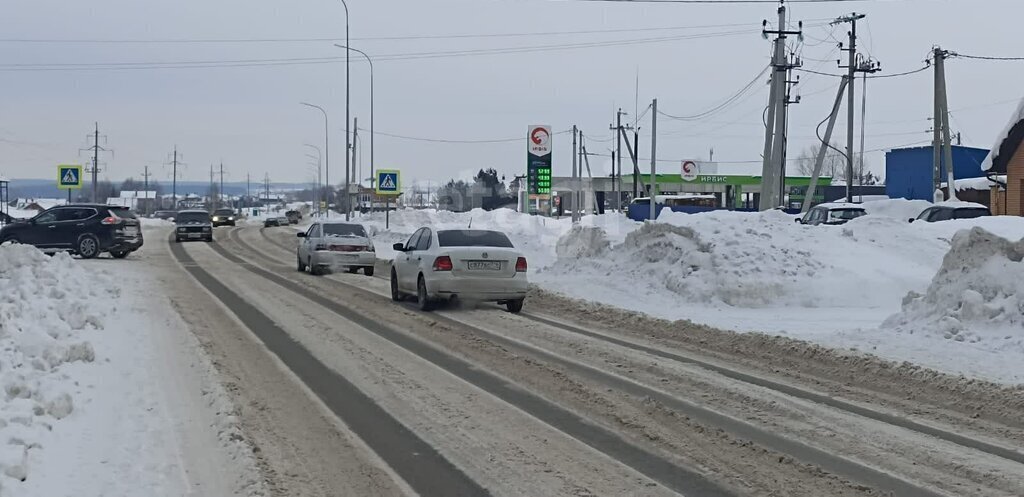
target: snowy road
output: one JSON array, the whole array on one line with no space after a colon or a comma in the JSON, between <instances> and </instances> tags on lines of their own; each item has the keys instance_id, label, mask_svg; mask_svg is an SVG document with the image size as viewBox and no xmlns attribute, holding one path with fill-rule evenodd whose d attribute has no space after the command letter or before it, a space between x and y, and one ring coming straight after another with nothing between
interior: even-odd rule
<instances>
[{"instance_id":1,"label":"snowy road","mask_svg":"<svg viewBox=\"0 0 1024 497\"><path fill-rule=\"evenodd\" d=\"M158 279L227 381L245 434L255 448L261 470L273 495L880 495L1024 495L1024 407L1018 393L981 383L968 383L919 369L858 357L855 361L835 352L777 338L734 334L617 313L537 292L531 296L525 316L512 316L491 305L426 314L389 302L386 280L346 274L318 278L295 272L291 230L218 229L216 243L167 246L148 255Z\"/></svg>"}]
</instances>

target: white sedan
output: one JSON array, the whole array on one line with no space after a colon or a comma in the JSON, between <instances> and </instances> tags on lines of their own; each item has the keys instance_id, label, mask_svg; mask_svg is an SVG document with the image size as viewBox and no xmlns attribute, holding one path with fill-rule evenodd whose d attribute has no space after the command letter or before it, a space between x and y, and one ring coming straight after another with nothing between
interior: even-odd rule
<instances>
[{"instance_id":1,"label":"white sedan","mask_svg":"<svg viewBox=\"0 0 1024 497\"><path fill-rule=\"evenodd\" d=\"M366 276L374 275L374 265L376 261L375 247L361 224L337 222L317 222L312 224L306 232L296 233L301 240L297 248L297 269L304 272L308 266L310 274L318 275L331 270L342 268L354 273L362 268Z\"/></svg>"},{"instance_id":2,"label":"white sedan","mask_svg":"<svg viewBox=\"0 0 1024 497\"><path fill-rule=\"evenodd\" d=\"M396 252L391 271L391 290L393 300L400 301L410 294L416 296L419 307L423 310L431 311L438 301L459 298L465 300L488 301L504 304L510 313L520 312L527 293L527 260L516 248L504 233L486 230L437 230L425 227L416 231L407 242L393 245Z\"/></svg>"}]
</instances>

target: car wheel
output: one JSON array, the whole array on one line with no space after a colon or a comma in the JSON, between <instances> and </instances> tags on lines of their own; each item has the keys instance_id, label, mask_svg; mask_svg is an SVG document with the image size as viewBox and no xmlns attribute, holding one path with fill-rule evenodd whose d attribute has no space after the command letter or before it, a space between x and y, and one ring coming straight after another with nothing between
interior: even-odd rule
<instances>
[{"instance_id":1,"label":"car wheel","mask_svg":"<svg viewBox=\"0 0 1024 497\"><path fill-rule=\"evenodd\" d=\"M350 266L352 267L347 267L346 270L349 273L353 274L357 272L359 268L355 266Z\"/></svg>"},{"instance_id":2,"label":"car wheel","mask_svg":"<svg viewBox=\"0 0 1024 497\"><path fill-rule=\"evenodd\" d=\"M518 313L523 309L524 299L518 299L516 300L510 300L505 303L508 312L513 313Z\"/></svg>"},{"instance_id":3,"label":"car wheel","mask_svg":"<svg viewBox=\"0 0 1024 497\"><path fill-rule=\"evenodd\" d=\"M309 268L309 273L312 275L316 276L321 274L321 271L318 266L313 264L311 260L312 259L307 259L307 264Z\"/></svg>"},{"instance_id":4,"label":"car wheel","mask_svg":"<svg viewBox=\"0 0 1024 497\"><path fill-rule=\"evenodd\" d=\"M212 235L208 237L207 237L205 241L209 243L213 242L213 238Z\"/></svg>"},{"instance_id":5,"label":"car wheel","mask_svg":"<svg viewBox=\"0 0 1024 497\"><path fill-rule=\"evenodd\" d=\"M297 270L300 272L305 272L307 266L302 262L300 257L297 256Z\"/></svg>"},{"instance_id":6,"label":"car wheel","mask_svg":"<svg viewBox=\"0 0 1024 497\"><path fill-rule=\"evenodd\" d=\"M364 274L367 276L372 277L374 274L374 269L376 269L372 266L369 266L364 268Z\"/></svg>"},{"instance_id":7,"label":"car wheel","mask_svg":"<svg viewBox=\"0 0 1024 497\"><path fill-rule=\"evenodd\" d=\"M430 299L425 286L425 281L422 275L418 278L417 289L417 303L420 310L427 312L434 310L434 302Z\"/></svg>"},{"instance_id":8,"label":"car wheel","mask_svg":"<svg viewBox=\"0 0 1024 497\"><path fill-rule=\"evenodd\" d=\"M182 239L177 237L175 239L176 244L177 243L181 243L182 241Z\"/></svg>"},{"instance_id":9,"label":"car wheel","mask_svg":"<svg viewBox=\"0 0 1024 497\"><path fill-rule=\"evenodd\" d=\"M77 253L84 259L90 259L96 257L99 253L99 240L93 235L84 235L78 240Z\"/></svg>"},{"instance_id":10,"label":"car wheel","mask_svg":"<svg viewBox=\"0 0 1024 497\"><path fill-rule=\"evenodd\" d=\"M404 300L404 295L400 291L398 287L398 282L396 270L392 269L391 274L390 280L391 292L392 300L396 302L400 302Z\"/></svg>"},{"instance_id":11,"label":"car wheel","mask_svg":"<svg viewBox=\"0 0 1024 497\"><path fill-rule=\"evenodd\" d=\"M130 251L111 251L110 254L113 258L118 259L122 259L126 258Z\"/></svg>"}]
</instances>

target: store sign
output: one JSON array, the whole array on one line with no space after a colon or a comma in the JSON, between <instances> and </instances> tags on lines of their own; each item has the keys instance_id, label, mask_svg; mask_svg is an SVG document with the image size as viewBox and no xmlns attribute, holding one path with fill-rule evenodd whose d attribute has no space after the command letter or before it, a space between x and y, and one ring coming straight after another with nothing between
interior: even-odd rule
<instances>
[{"instance_id":1,"label":"store sign","mask_svg":"<svg viewBox=\"0 0 1024 497\"><path fill-rule=\"evenodd\" d=\"M527 144L528 148L527 161L527 186L529 198L546 198L551 192L552 154L552 135L550 126L542 125L533 125L528 128Z\"/></svg>"},{"instance_id":2,"label":"store sign","mask_svg":"<svg viewBox=\"0 0 1024 497\"><path fill-rule=\"evenodd\" d=\"M682 162L681 169L681 178L685 181L691 182L697 179L700 169L696 162L688 160Z\"/></svg>"}]
</instances>

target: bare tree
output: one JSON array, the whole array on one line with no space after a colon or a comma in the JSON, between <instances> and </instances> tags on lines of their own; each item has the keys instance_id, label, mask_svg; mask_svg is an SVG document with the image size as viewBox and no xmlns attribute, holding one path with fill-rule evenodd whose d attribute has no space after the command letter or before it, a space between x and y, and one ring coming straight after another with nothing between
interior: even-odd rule
<instances>
[{"instance_id":1,"label":"bare tree","mask_svg":"<svg viewBox=\"0 0 1024 497\"><path fill-rule=\"evenodd\" d=\"M845 179L845 169L846 159L845 155L837 151L839 147L834 143L827 149L820 174L821 177L830 177L834 179ZM812 176L820 147L821 146L809 146L803 150L795 160L796 169L802 176Z\"/></svg>"}]
</instances>

